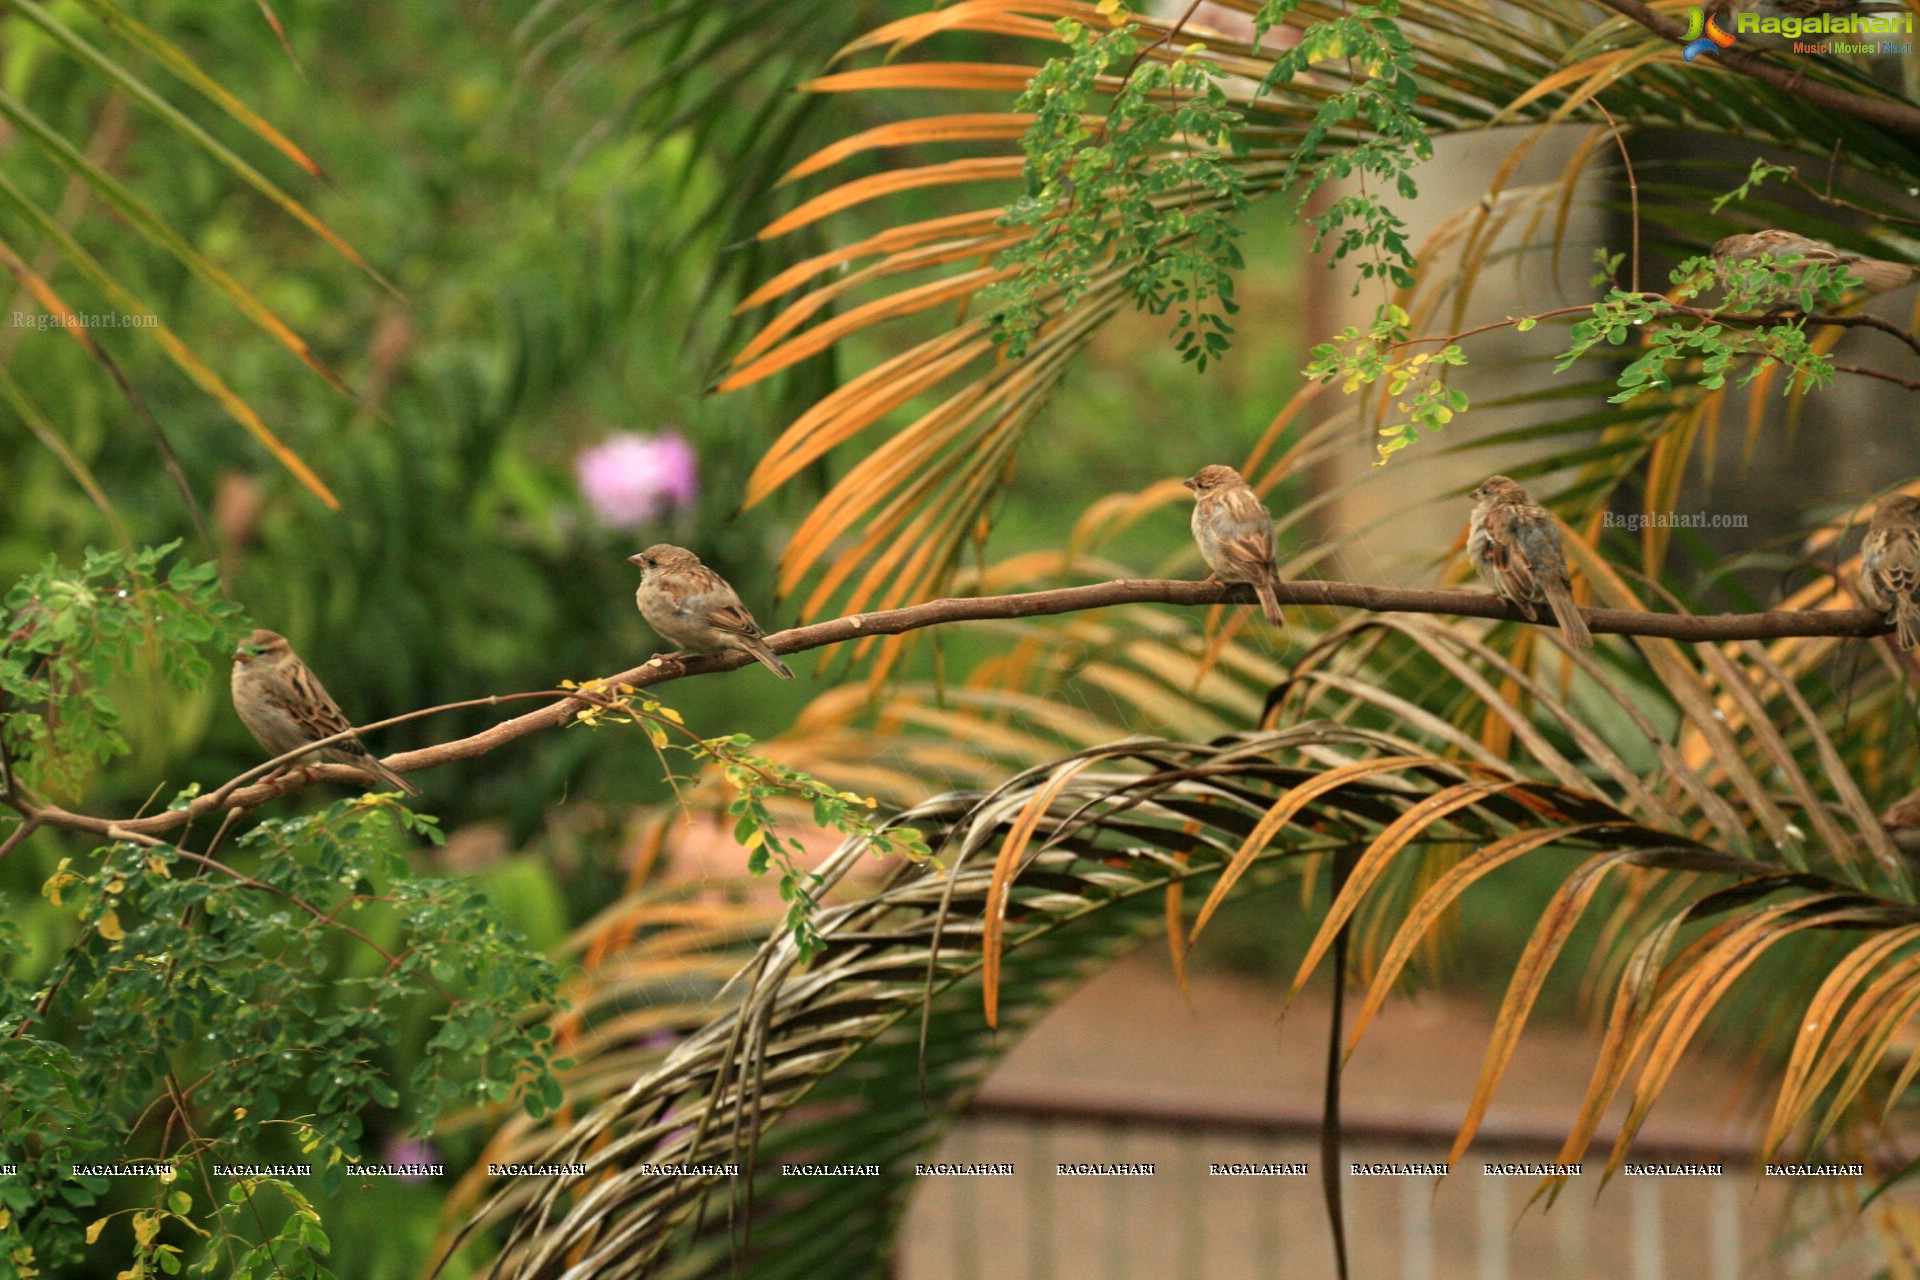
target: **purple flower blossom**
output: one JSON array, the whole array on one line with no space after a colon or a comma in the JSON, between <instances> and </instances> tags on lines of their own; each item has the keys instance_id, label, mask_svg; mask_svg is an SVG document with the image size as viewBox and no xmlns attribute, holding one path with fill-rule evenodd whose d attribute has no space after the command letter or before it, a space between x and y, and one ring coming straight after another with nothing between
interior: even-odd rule
<instances>
[{"instance_id":1,"label":"purple flower blossom","mask_svg":"<svg viewBox=\"0 0 1920 1280\"><path fill-rule=\"evenodd\" d=\"M407 1138L400 1135L393 1135L383 1144L382 1163L391 1166L429 1166L441 1163L442 1156L430 1141ZM398 1180L405 1182L424 1181L428 1175L421 1173L404 1173Z\"/></svg>"},{"instance_id":2,"label":"purple flower blossom","mask_svg":"<svg viewBox=\"0 0 1920 1280\"><path fill-rule=\"evenodd\" d=\"M616 433L576 457L576 475L583 497L600 521L615 528L634 528L654 521L670 509L688 507L698 498L698 457L686 438L669 429L654 435L631 432Z\"/></svg>"}]
</instances>

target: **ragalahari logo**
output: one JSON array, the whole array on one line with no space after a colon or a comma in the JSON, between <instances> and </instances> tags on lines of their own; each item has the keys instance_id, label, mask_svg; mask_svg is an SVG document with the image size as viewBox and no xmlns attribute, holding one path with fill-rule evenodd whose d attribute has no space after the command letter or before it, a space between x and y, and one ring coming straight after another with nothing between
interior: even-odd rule
<instances>
[{"instance_id":1,"label":"ragalahari logo","mask_svg":"<svg viewBox=\"0 0 1920 1280\"><path fill-rule=\"evenodd\" d=\"M1689 63L1702 53L1718 55L1733 46L1737 39L1752 38L1757 48L1806 55L1836 54L1905 55L1912 52L1913 15L1893 0L1868 0L1854 8L1801 15L1743 10L1734 15L1732 31L1721 25L1724 16L1695 6L1689 9L1683 57ZM1847 36L1868 38L1849 42Z\"/></svg>"},{"instance_id":2,"label":"ragalahari logo","mask_svg":"<svg viewBox=\"0 0 1920 1280\"><path fill-rule=\"evenodd\" d=\"M1716 15L1710 15L1698 7L1689 8L1688 25L1685 37L1687 41L1682 51L1684 61L1690 62L1703 53L1717 54L1735 43L1736 36L1719 26Z\"/></svg>"}]
</instances>

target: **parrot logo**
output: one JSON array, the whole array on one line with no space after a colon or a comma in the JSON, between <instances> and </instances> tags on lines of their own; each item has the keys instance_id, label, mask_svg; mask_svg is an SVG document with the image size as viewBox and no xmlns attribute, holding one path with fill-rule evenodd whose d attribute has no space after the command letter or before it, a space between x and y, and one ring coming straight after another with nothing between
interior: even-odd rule
<instances>
[{"instance_id":1,"label":"parrot logo","mask_svg":"<svg viewBox=\"0 0 1920 1280\"><path fill-rule=\"evenodd\" d=\"M1716 17L1706 14L1702 8L1694 7L1689 9L1688 26L1684 37L1687 42L1682 51L1683 59L1689 63L1702 53L1717 55L1719 51L1731 47L1737 38L1718 24Z\"/></svg>"}]
</instances>

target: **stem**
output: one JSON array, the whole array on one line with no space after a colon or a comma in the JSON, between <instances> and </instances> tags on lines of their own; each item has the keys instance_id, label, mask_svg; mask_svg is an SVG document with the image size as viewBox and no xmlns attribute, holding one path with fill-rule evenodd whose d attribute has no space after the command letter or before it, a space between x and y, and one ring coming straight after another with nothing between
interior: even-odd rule
<instances>
[{"instance_id":1,"label":"stem","mask_svg":"<svg viewBox=\"0 0 1920 1280\"><path fill-rule=\"evenodd\" d=\"M766 636L772 651L788 654L955 623L1054 616L1122 605L1161 604L1192 608L1255 603L1251 586L1200 581L1122 579L1079 586L1007 595L949 599L823 621ZM1703 643L1807 637L1872 637L1890 631L1883 615L1868 609L1832 609L1708 615L1593 608L1582 610L1592 632ZM249 777L283 762L284 758L251 771L180 809L124 821L77 813L16 795L8 801L16 810L44 825L148 844L204 815L233 808L252 808L317 781L361 783L365 776L348 765L314 765L270 781L243 785ZM1369 611L1428 614L1542 626L1492 594L1463 589L1402 589L1332 581L1299 580L1277 583L1274 591L1282 603ZM610 704L593 692L550 690L477 698L406 713L362 727L372 729L457 708L490 705L528 698L555 699L551 705L502 722L471 736L388 757L384 763L402 773L485 755L530 734L565 727L584 706ZM636 668L608 677L603 684L645 688L683 678L709 675L753 664L745 653L658 655Z\"/></svg>"}]
</instances>

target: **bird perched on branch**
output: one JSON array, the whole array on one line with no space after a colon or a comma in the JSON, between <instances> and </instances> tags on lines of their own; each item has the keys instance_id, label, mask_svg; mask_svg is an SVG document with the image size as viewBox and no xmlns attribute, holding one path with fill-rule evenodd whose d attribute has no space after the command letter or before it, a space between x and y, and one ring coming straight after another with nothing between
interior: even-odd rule
<instances>
[{"instance_id":1,"label":"bird perched on branch","mask_svg":"<svg viewBox=\"0 0 1920 1280\"><path fill-rule=\"evenodd\" d=\"M763 641L759 627L732 587L687 549L659 543L627 559L642 570L635 600L642 616L657 633L690 653L707 654L735 651L747 653L783 679L794 679L794 673Z\"/></svg>"},{"instance_id":2,"label":"bird perched on branch","mask_svg":"<svg viewBox=\"0 0 1920 1280\"><path fill-rule=\"evenodd\" d=\"M1212 580L1245 581L1253 586L1266 619L1276 627L1284 626L1284 617L1274 588L1279 581L1276 563L1276 547L1272 517L1259 498L1231 466L1209 465L1182 483L1197 496L1191 519L1192 531Z\"/></svg>"},{"instance_id":3,"label":"bird perched on branch","mask_svg":"<svg viewBox=\"0 0 1920 1280\"><path fill-rule=\"evenodd\" d=\"M1501 597L1515 604L1530 620L1539 620L1535 602L1546 601L1571 647L1588 649L1593 643L1583 615L1574 604L1559 530L1548 510L1530 501L1522 487L1506 476L1496 474L1470 493L1477 503L1470 518L1467 552L1479 575Z\"/></svg>"},{"instance_id":4,"label":"bird perched on branch","mask_svg":"<svg viewBox=\"0 0 1920 1280\"><path fill-rule=\"evenodd\" d=\"M263 748L276 758L309 743L352 729L351 723L283 636L268 630L255 630L236 649L231 679L232 700L239 718ZM377 782L417 796L420 789L379 761L355 736L327 745L292 763L291 768L313 760L350 765Z\"/></svg>"},{"instance_id":5,"label":"bird perched on branch","mask_svg":"<svg viewBox=\"0 0 1920 1280\"><path fill-rule=\"evenodd\" d=\"M1920 498L1897 492L1882 499L1877 505L1862 547L1857 592L1867 607L1883 612L1896 629L1897 642L1910 650L1920 644Z\"/></svg>"},{"instance_id":6,"label":"bird perched on branch","mask_svg":"<svg viewBox=\"0 0 1920 1280\"><path fill-rule=\"evenodd\" d=\"M1757 232L1736 234L1722 239L1713 246L1712 255L1719 263L1756 262L1763 254L1777 259L1796 255L1801 261L1796 265L1845 266L1861 278L1863 288L1870 293L1884 292L1908 283L1920 275L1920 268L1887 260L1868 257L1839 249L1831 243L1779 229L1769 229Z\"/></svg>"}]
</instances>

